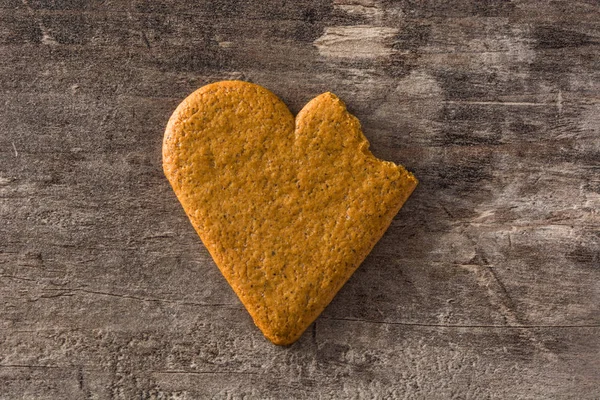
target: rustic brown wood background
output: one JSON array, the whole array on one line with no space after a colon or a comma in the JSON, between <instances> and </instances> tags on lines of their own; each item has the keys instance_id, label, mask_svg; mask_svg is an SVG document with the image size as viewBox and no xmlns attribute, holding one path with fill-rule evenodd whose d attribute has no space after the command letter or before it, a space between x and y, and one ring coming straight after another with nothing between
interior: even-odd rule
<instances>
[{"instance_id":1,"label":"rustic brown wood background","mask_svg":"<svg viewBox=\"0 0 600 400\"><path fill-rule=\"evenodd\" d=\"M248 1L0 0L0 399L392 399L599 399L600 391L600 7L599 1L487 1L291 0ZM290 348L275 347L264 339L218 271L187 220L161 171L161 138L169 115L185 96L203 84L224 79L243 79L267 86L296 112L311 98L327 90L338 94L361 121L376 156L405 164L422 182L367 260L313 326Z\"/></svg>"}]
</instances>

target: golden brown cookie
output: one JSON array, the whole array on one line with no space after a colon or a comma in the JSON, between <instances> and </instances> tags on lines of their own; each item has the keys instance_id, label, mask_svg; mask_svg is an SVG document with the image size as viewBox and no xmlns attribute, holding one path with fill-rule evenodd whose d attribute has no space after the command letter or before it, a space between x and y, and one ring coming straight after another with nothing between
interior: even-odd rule
<instances>
[{"instance_id":1,"label":"golden brown cookie","mask_svg":"<svg viewBox=\"0 0 600 400\"><path fill-rule=\"evenodd\" d=\"M417 184L416 178L401 166L375 158L368 149L369 144L362 133L359 121L346 110L344 103L331 93L325 93L311 100L295 118L281 100L261 86L239 81L223 81L204 86L193 93L179 105L168 122L163 143L163 163L164 171L192 224L222 273L266 337L278 345L292 344L325 308L378 241Z\"/></svg>"}]
</instances>

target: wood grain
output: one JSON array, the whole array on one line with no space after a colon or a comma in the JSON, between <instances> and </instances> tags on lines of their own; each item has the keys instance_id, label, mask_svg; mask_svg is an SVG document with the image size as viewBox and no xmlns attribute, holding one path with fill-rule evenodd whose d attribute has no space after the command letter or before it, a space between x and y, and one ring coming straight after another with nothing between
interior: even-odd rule
<instances>
[{"instance_id":1,"label":"wood grain","mask_svg":"<svg viewBox=\"0 0 600 400\"><path fill-rule=\"evenodd\" d=\"M326 398L471 399L596 399L600 397L600 23L600 5L595 1L484 1L426 2L375 0L223 1L184 2L0 0L0 399ZM276 348L262 337L197 238L162 173L160 151L164 125L177 103L198 86L220 79L242 79L264 85L280 96L295 113L313 96L332 90L360 120L376 156L406 165L419 177L420 185L375 249L310 330L292 348Z\"/></svg>"}]
</instances>

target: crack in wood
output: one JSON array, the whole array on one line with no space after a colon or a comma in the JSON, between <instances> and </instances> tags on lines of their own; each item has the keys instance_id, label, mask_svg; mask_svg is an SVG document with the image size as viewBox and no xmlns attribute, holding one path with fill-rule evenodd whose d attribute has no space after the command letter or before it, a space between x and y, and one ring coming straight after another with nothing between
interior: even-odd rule
<instances>
[{"instance_id":1,"label":"crack in wood","mask_svg":"<svg viewBox=\"0 0 600 400\"><path fill-rule=\"evenodd\" d=\"M149 302L156 302L169 303L179 305L205 307L215 307L238 308L242 308L238 304L224 303L204 303L194 302L172 299L168 299L136 296L127 294L123 294L101 291L78 288L61 288L57 289L46 289L51 290L62 291L54 295L43 294L38 298L29 301L36 301L42 298L54 298L64 296L72 296L78 293L107 296L130 300Z\"/></svg>"},{"instance_id":2,"label":"crack in wood","mask_svg":"<svg viewBox=\"0 0 600 400\"><path fill-rule=\"evenodd\" d=\"M372 324L391 325L425 327L437 328L476 329L558 329L573 329L596 328L600 328L600 324L583 324L579 325L575 324L569 324L547 325L540 324L518 325L504 325L482 324L443 324L423 323L411 322L389 321L382 321L346 318L319 317L323 320L341 321Z\"/></svg>"}]
</instances>

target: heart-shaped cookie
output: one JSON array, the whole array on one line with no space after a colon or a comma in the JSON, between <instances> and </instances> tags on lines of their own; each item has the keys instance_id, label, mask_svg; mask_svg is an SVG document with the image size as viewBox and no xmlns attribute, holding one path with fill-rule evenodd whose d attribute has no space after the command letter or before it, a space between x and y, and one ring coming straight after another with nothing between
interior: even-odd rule
<instances>
[{"instance_id":1,"label":"heart-shaped cookie","mask_svg":"<svg viewBox=\"0 0 600 400\"><path fill-rule=\"evenodd\" d=\"M359 121L347 111L344 103L331 93L325 93L311 100L295 118L281 100L261 86L239 81L223 81L202 87L185 99L177 108L168 122L163 143L163 163L164 171L192 224L222 273L266 337L276 344L292 344L324 309L372 249L417 184L416 178L401 166L375 158L368 149L369 144L361 131Z\"/></svg>"}]
</instances>

